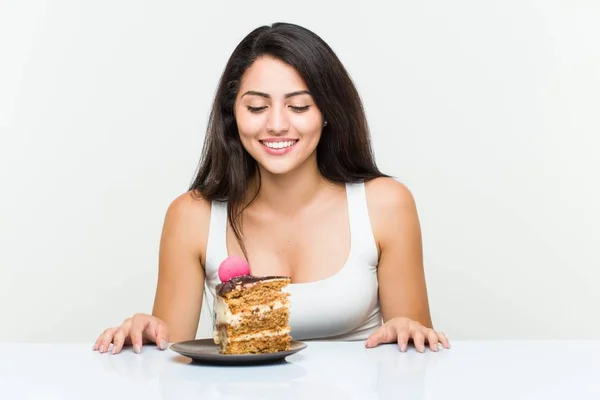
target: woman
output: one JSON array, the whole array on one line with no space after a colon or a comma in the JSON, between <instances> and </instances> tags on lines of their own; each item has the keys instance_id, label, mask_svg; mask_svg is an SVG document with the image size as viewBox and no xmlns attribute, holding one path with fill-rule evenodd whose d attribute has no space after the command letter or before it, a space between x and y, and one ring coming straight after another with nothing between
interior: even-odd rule
<instances>
[{"instance_id":1,"label":"woman","mask_svg":"<svg viewBox=\"0 0 600 400\"><path fill-rule=\"evenodd\" d=\"M138 354L143 343L154 343L163 350L169 342L195 339L203 298L211 308L218 277L218 264L228 256L237 255L247 258L253 275L284 275L292 277L290 326L294 340L366 340L367 348L383 343L397 343L403 352L411 339L418 351L424 352L426 343L434 352L440 344L449 347L447 337L432 328L423 268L420 228L415 204L409 189L379 171L372 156L367 122L358 93L342 64L327 44L315 34L297 25L279 23L254 29L235 49L223 73L212 109L199 170L190 190L176 198L167 209L160 246L158 283L152 315L138 314L125 320L122 325L104 331L94 345L94 350L120 352L124 345L131 345Z\"/></svg>"}]
</instances>

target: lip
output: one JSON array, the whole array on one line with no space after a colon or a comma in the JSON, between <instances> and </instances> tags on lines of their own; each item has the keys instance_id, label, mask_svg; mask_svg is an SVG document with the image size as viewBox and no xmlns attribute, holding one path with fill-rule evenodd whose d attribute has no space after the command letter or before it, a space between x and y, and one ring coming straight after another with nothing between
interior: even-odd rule
<instances>
[{"instance_id":1,"label":"lip","mask_svg":"<svg viewBox=\"0 0 600 400\"><path fill-rule=\"evenodd\" d=\"M288 138L270 138L266 139L258 140L261 142L273 143L282 142L293 141L297 141L300 139Z\"/></svg>"},{"instance_id":2,"label":"lip","mask_svg":"<svg viewBox=\"0 0 600 400\"><path fill-rule=\"evenodd\" d=\"M272 155L279 156L284 155L294 150L296 146L300 139L282 138L274 138L272 139L259 140L261 146L267 154ZM270 143L287 142L290 141L296 142L292 145L284 148L276 149L267 147L264 143Z\"/></svg>"}]
</instances>

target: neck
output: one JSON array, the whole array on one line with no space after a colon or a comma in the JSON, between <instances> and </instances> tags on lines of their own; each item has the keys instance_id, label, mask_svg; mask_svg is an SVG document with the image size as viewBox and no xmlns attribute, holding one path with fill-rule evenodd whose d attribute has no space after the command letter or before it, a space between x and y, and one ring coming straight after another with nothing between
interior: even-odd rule
<instances>
[{"instance_id":1,"label":"neck","mask_svg":"<svg viewBox=\"0 0 600 400\"><path fill-rule=\"evenodd\" d=\"M307 162L306 164L284 175L277 175L261 169L260 174L260 188L258 188L258 181L254 179L251 185L252 189L250 192L254 194L257 189L259 190L255 203L265 206L277 213L282 213L287 215L291 215L303 209L313 201L319 191L327 182L320 173L315 162Z\"/></svg>"}]
</instances>

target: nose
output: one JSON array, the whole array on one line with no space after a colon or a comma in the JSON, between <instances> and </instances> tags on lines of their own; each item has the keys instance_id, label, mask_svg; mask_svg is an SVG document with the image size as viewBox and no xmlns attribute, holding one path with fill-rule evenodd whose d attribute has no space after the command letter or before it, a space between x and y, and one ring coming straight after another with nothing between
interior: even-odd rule
<instances>
[{"instance_id":1,"label":"nose","mask_svg":"<svg viewBox=\"0 0 600 400\"><path fill-rule=\"evenodd\" d=\"M275 134L284 133L289 130L289 121L285 111L284 107L274 106L270 108L266 123L266 128L268 132Z\"/></svg>"}]
</instances>

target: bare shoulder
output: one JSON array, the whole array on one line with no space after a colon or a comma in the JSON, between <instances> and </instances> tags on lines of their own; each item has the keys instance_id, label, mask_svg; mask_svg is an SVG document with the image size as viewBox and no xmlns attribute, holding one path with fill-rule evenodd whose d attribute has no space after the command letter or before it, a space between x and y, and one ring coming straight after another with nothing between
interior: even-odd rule
<instances>
[{"instance_id":1,"label":"bare shoulder","mask_svg":"<svg viewBox=\"0 0 600 400\"><path fill-rule=\"evenodd\" d=\"M392 178L380 177L382 178L376 178L366 183L366 189L368 202L377 208L381 207L394 209L401 207L407 207L411 208L415 206L414 198L408 187L402 183Z\"/></svg>"},{"instance_id":2,"label":"bare shoulder","mask_svg":"<svg viewBox=\"0 0 600 400\"><path fill-rule=\"evenodd\" d=\"M373 231L379 246L384 242L387 236L392 235L400 229L402 225L414 223L417 216L417 212L415 200L412 193L406 185L392 178L381 177L373 179L365 184L366 193L369 212L372 224Z\"/></svg>"},{"instance_id":3,"label":"bare shoulder","mask_svg":"<svg viewBox=\"0 0 600 400\"><path fill-rule=\"evenodd\" d=\"M187 191L176 197L169 205L167 212L167 216L173 218L186 220L193 218L197 220L206 218L210 216L211 203L205 199L198 193L190 191Z\"/></svg>"},{"instance_id":4,"label":"bare shoulder","mask_svg":"<svg viewBox=\"0 0 600 400\"><path fill-rule=\"evenodd\" d=\"M165 216L163 230L163 239L167 240L172 239L177 241L191 250L199 256L203 256L207 240L211 209L211 203L205 199L199 194L191 191L188 191L176 197L168 206Z\"/></svg>"}]
</instances>

